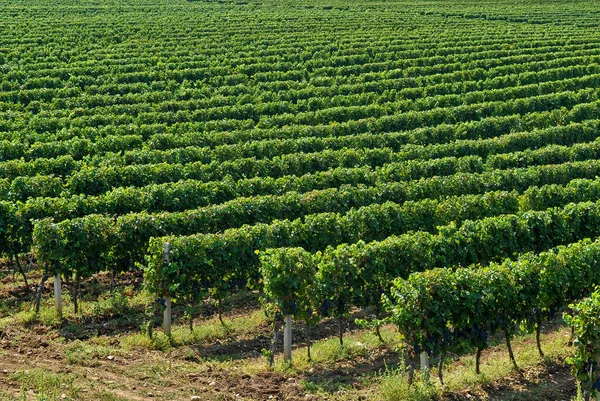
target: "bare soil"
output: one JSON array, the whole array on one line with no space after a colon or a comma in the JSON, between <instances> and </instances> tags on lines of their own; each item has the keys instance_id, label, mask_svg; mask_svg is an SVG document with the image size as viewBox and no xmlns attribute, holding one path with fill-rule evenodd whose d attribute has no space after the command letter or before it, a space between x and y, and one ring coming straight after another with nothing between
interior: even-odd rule
<instances>
[{"instance_id":1,"label":"bare soil","mask_svg":"<svg viewBox=\"0 0 600 401\"><path fill-rule=\"evenodd\" d=\"M68 348L76 341L82 341L91 346L97 336L109 336L111 345L118 346L120 336L140 331L137 319L114 326L108 318L72 318L50 328L38 322L25 325L8 325L0 331L0 390L18 399L41 399L35 391L29 390L23 393L22 384L13 374L37 369L73 379L77 392L65 392L65 399L98 400L190 400L193 395L201 396L203 400L279 400L376 399L376 381L368 380L373 374L399 362L399 354L383 345L372 349L368 355L326 364L316 364L310 370L296 371L266 370L248 370L245 366L263 364L261 350L269 347L272 334L270 325L260 324L251 335L220 339L210 344L196 344L167 352L150 350L139 347L101 358L90 365L69 361ZM482 386L476 390L466 390L443 394L442 401L483 400L533 400L566 401L575 396L575 384L568 365L559 360L546 359L543 363L523 369L521 374L516 373ZM32 299L22 286L12 285L12 275L4 273L0 277L0 298L5 305L15 308ZM246 315L258 309L256 297L244 298L244 305L225 305L224 314L228 319ZM103 275L86 282L84 297L93 297L105 292L110 286L110 277ZM338 322L330 318L313 330L311 338L318 340L337 336ZM138 288L141 282L139 273L129 273L119 277L118 285ZM208 304L199 312L202 319L215 313L213 306ZM307 384L322 389L321 393L315 394L307 391ZM299 329L296 341L298 346L303 346L303 333ZM81 327L76 336L67 328L73 325ZM346 330L355 331L360 329L346 321ZM30 282L38 284L40 276L32 275ZM46 295L52 290L47 282ZM547 326L546 331L551 332L553 328ZM186 352L187 347L194 352Z\"/></svg>"}]
</instances>

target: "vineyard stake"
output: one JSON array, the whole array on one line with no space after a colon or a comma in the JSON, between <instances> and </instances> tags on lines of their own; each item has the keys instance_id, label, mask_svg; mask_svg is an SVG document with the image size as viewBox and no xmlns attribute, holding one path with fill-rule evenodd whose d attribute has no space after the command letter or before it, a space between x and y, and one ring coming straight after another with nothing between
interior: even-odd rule
<instances>
[{"instance_id":1,"label":"vineyard stake","mask_svg":"<svg viewBox=\"0 0 600 401\"><path fill-rule=\"evenodd\" d=\"M292 360L292 315L285 315L284 342L284 360L288 362Z\"/></svg>"},{"instance_id":2,"label":"vineyard stake","mask_svg":"<svg viewBox=\"0 0 600 401\"><path fill-rule=\"evenodd\" d=\"M165 297L165 308L163 316L164 325L164 331L167 336L171 336L171 301L170 297Z\"/></svg>"},{"instance_id":3,"label":"vineyard stake","mask_svg":"<svg viewBox=\"0 0 600 401\"><path fill-rule=\"evenodd\" d=\"M426 351L422 351L424 352L421 352L420 357L421 370L423 375L426 375L426 372L428 372L430 368L429 357L428 353Z\"/></svg>"},{"instance_id":4,"label":"vineyard stake","mask_svg":"<svg viewBox=\"0 0 600 401\"><path fill-rule=\"evenodd\" d=\"M165 309L163 315L163 326L164 332L167 336L171 336L171 321L172 317L171 310L171 299L168 295L165 298ZM170 263L170 257L171 247L169 242L164 242L164 259L167 264Z\"/></svg>"},{"instance_id":5,"label":"vineyard stake","mask_svg":"<svg viewBox=\"0 0 600 401\"><path fill-rule=\"evenodd\" d=\"M600 401L600 391L596 390L596 401ZM596 353L596 363L599 363L600 361L600 353ZM596 381L598 378L598 373L596 373Z\"/></svg>"},{"instance_id":6,"label":"vineyard stake","mask_svg":"<svg viewBox=\"0 0 600 401\"><path fill-rule=\"evenodd\" d=\"M60 274L56 274L54 278L54 291L55 303L56 309L60 317L62 318L62 301L61 282L61 278Z\"/></svg>"}]
</instances>

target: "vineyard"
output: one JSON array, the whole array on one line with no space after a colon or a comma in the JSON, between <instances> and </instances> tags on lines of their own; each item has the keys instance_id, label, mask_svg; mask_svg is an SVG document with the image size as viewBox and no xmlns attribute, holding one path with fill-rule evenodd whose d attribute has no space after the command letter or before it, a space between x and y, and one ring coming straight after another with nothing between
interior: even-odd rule
<instances>
[{"instance_id":1,"label":"vineyard","mask_svg":"<svg viewBox=\"0 0 600 401\"><path fill-rule=\"evenodd\" d=\"M576 396L575 379L585 397L600 389L600 351L590 346L597 343L600 273L600 6L591 0L539 1L293 0L103 0L83 2L68 0L0 0L0 371L0 400L144 400L265 400L460 399L528 399L501 392L507 377L524 381L531 397L560 401ZM576 374L553 388L543 390L527 373L540 367ZM121 359L122 370L106 365Z\"/></svg>"}]
</instances>

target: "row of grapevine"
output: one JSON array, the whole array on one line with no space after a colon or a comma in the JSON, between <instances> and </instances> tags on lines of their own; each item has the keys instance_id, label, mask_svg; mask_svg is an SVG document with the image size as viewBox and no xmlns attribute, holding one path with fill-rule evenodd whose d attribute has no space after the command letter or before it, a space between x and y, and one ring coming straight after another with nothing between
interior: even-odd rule
<instances>
[{"instance_id":1,"label":"row of grapevine","mask_svg":"<svg viewBox=\"0 0 600 401\"><path fill-rule=\"evenodd\" d=\"M580 385L579 389L587 400L592 396L596 398L600 395L599 366L600 350L598 346L600 342L600 332L598 329L598 316L600 316L600 293L597 286L594 292L588 297L574 304L569 305L570 312L564 314L565 320L572 330L574 352L572 356L567 359L567 362L572 365L572 372ZM588 288L591 282L588 282Z\"/></svg>"},{"instance_id":2,"label":"row of grapevine","mask_svg":"<svg viewBox=\"0 0 600 401\"><path fill-rule=\"evenodd\" d=\"M531 164L557 163L595 157L594 147L583 144L567 148L544 148L522 155L513 151L543 146L548 143L559 143L565 145L596 138L598 122L594 121L585 121L561 127L549 128L529 133L516 133L489 140L469 141L457 141L447 145L434 145L423 147L401 147L402 151L396 152L386 149L366 149L363 153L348 148L337 151L325 151L312 154L289 155L270 159L238 159L232 162L204 164L200 163L182 164L159 164L104 167L96 168L82 167L68 178L70 192L99 193L107 191L114 186L119 187L190 179L202 181L212 181L224 176L237 179L253 175L275 177L326 170L330 167L368 164L372 166L382 165L382 172L394 170L406 172L401 174L393 173L396 180L408 180L431 175L447 175L453 171L446 168L440 170L438 166L452 164L452 158L436 159L445 155L457 155L463 157L456 159L457 171L467 171L477 164L480 170L512 167L508 160L515 160L513 167ZM60 191L60 187L53 186L60 181L60 177L37 175L28 177L23 170L29 168L31 173L42 172L55 173L60 176L76 170L80 164L67 157L56 159L38 159L34 162L22 163L6 162L0 164L0 171L4 170L4 175L13 178L9 189L7 180L6 198L16 201L36 195L35 188L30 185L21 185L28 189L25 195L14 188L21 182L30 183L36 180L43 182L49 180L52 184L39 187L39 196L49 196ZM487 163L478 162L466 155L472 154L491 157ZM392 164L397 160L408 160L401 164ZM498 155L508 150L508 154Z\"/></svg>"},{"instance_id":3,"label":"row of grapevine","mask_svg":"<svg viewBox=\"0 0 600 401\"><path fill-rule=\"evenodd\" d=\"M234 197L206 198L207 194L219 195L218 187L187 184L174 192L159 186L147 195L141 196L139 191L128 190L113 192L111 196L88 199L81 197L31 200L20 207L11 208L11 218L14 223L5 228L13 247L26 253L30 248L34 220L54 216L58 221L79 215L83 216L94 213L123 214L117 221L142 225L156 236L174 233L215 232L220 223L233 227L240 225L271 221L275 218L295 218L312 213L348 210L352 207L359 207L389 201L400 203L407 201L470 194L483 194L489 191L508 190L526 191L530 186L542 186L538 192L534 187L525 194L526 204L537 209L577 200L579 195L592 200L594 182L578 181L563 188L554 186L547 190L543 185L564 183L577 178L593 178L600 173L600 164L594 160L561 165L538 166L519 169L438 177L406 183L370 181L367 171L358 169L355 174L336 176L327 175L305 180L296 180L298 184L309 185L304 195L289 193L288 190L300 190L303 186L289 186L293 182L270 180L269 185L256 187L248 194L248 181L224 183L222 195L226 195L236 188L239 196L253 195L236 201ZM152 209L154 205L160 205L160 210L169 210L167 200L177 207L196 208L199 200L207 203L199 209L175 214L126 214L134 210ZM125 261L122 266L131 266L138 258L129 259L129 255L141 255L150 236L138 233L135 247L126 249L121 257ZM340 186L339 178L348 178L348 182L360 182L359 178L366 179L369 186L358 186L335 188ZM286 189L286 194L274 196L260 196L261 193L277 193L268 188L276 188L278 183ZM126 239L132 240L133 232L123 228L117 232L130 232ZM185 199L191 200L191 204L181 203ZM330 188L312 191L308 188ZM560 193L570 194L565 198L560 197ZM207 206L212 203L221 203L221 205Z\"/></svg>"},{"instance_id":4,"label":"row of grapevine","mask_svg":"<svg viewBox=\"0 0 600 401\"><path fill-rule=\"evenodd\" d=\"M491 206L489 199L494 199L495 194L472 196L462 196L439 201L433 200L443 194L452 195L475 193L488 193L492 188L492 177L496 178L497 188L504 190L516 189L523 191L531 185L539 184L542 170L538 167L529 182L522 182L526 176L521 174L521 182L514 181L515 171L506 170L503 178L497 170L489 174L479 174L478 178L488 186L482 190L466 185L466 175L455 176L459 191L452 191L453 186L446 180L436 193L420 193L432 183L425 181L417 181L411 186L396 182L368 187L347 187L336 190L331 189L304 194L290 193L280 196L264 196L238 199L221 204L177 213L137 214L126 214L115 220L112 243L121 244L114 253L124 268L141 262L149 237L170 234L180 235L215 232L227 228L262 222L267 223L276 219L303 218L306 231L301 237L318 228L310 225L306 221L322 219L312 213L342 211L359 206L368 214L376 213L369 219L390 219L389 211L377 211L378 202L401 202L420 199L424 200L393 207L403 216L414 214L410 224L404 217L401 222L385 224L380 221L378 226L371 229L379 232L379 236L411 230L431 230L455 219L462 220L479 216L514 212L516 205L508 209L492 208L488 213L477 208ZM595 181L576 181L564 187L552 186L550 190L543 186L539 190L531 187L521 196L514 194L514 205L520 204L539 209L585 199L594 200ZM66 202L60 204L43 202L36 205L32 203L26 208L14 211L16 223L7 229L15 243L29 244L32 227L30 221L52 215L60 220L77 214L77 204ZM463 204L468 213L448 213L445 218L442 212L435 217L435 208L452 211L454 203ZM355 232L341 226L343 215L338 214L337 221L330 229L348 233ZM571 165L564 182L559 178L555 183L566 182L580 174ZM589 160L582 167L586 175L593 177L597 169L590 170ZM255 235L251 234L249 245L240 250L250 254ZM340 242L353 242L359 238L351 237L340 238ZM556 166L550 166L547 172L556 174ZM261 231L260 226L255 226L249 233ZM76 218L72 223L68 220L63 224L78 224ZM121 197L116 205L123 205ZM84 215L94 211L85 209ZM284 220L278 224L292 224ZM551 191L556 191L552 197L548 196ZM72 247L70 243L64 243L67 248ZM335 237L323 236L329 240ZM473 209L468 207L473 202Z\"/></svg>"},{"instance_id":5,"label":"row of grapevine","mask_svg":"<svg viewBox=\"0 0 600 401\"><path fill-rule=\"evenodd\" d=\"M378 132L414 129L422 126L469 121L488 116L498 116L547 110L554 107L571 107L579 103L597 100L597 79L592 76L576 80L557 81L546 90L539 90L535 84L529 93L524 93L514 99L495 101L486 101L425 110L412 110L399 114L400 108L392 107L387 111L382 107L376 106L365 108L358 106L324 109L323 116L313 113L283 114L279 116L263 116L258 124L250 119L237 120L233 119L214 120L214 123L203 122L200 111L186 111L168 112L125 110L116 113L112 110L100 110L92 116L73 116L69 112L64 116L52 117L46 113L40 113L28 118L28 127L23 127L8 121L0 122L0 129L12 131L26 129L43 132L87 126L96 127L108 125L144 125L162 123L170 125L195 122L205 123L201 127L223 130L235 127L239 129L248 129L254 126L264 129L280 129L287 125L305 125L320 124L329 125L336 123L368 119L375 120L374 127Z\"/></svg>"},{"instance_id":6,"label":"row of grapevine","mask_svg":"<svg viewBox=\"0 0 600 401\"><path fill-rule=\"evenodd\" d=\"M233 151L235 147L216 148L213 153L205 148L189 147L173 151L149 151L127 152L121 157L100 157L85 165L69 156L64 156L53 159L37 158L31 161L15 160L0 162L0 173L9 180L24 176L45 175L55 175L65 177L67 188L74 192L85 192L91 186L90 181L103 183L102 188L111 188L115 186L142 185L146 182L161 182L156 176L158 169L172 181L184 178L192 179L213 180L226 175L236 178L242 176L275 176L307 173L315 169L328 169L344 163L378 165L382 163L420 159L431 159L449 156L465 156L471 154L484 157L498 153L510 152L557 143L565 145L595 139L598 122L594 120L584 120L580 123L572 122L568 125L542 129L526 133L516 133L488 139L468 140L459 140L446 144L434 144L426 146L404 144L405 133L373 135L363 134L346 137L324 138L306 141L280 141L283 152L274 153L278 143L269 142L270 158L255 160L260 153L248 145L241 147L242 152L253 156L249 158L240 152L224 153ZM593 115L598 103L594 102L585 114L578 107L577 114L567 119L573 121ZM378 163L367 156L376 152L381 153ZM364 149L364 161L354 149ZM221 154L225 157L215 157L210 154ZM135 175L144 175L145 182ZM111 167L101 167L110 161ZM129 137L121 137L122 144ZM554 118L565 118L555 114ZM133 140L142 140L133 136ZM89 164L99 165L85 167ZM161 155L169 155L168 159ZM119 182L114 176L120 177Z\"/></svg>"},{"instance_id":7,"label":"row of grapevine","mask_svg":"<svg viewBox=\"0 0 600 401\"><path fill-rule=\"evenodd\" d=\"M290 190L309 191L310 187L303 189L292 184L310 176L298 178L293 176L280 180L272 178L262 180L247 180L239 181L234 185L227 181L219 183L200 183L192 181L183 181L163 188L162 194L156 190L162 186L153 186L136 189L115 190L98 197L89 197L76 196L69 198L63 196L52 199L31 199L17 208L22 224L28 225L31 219L38 219L50 216L61 219L95 213L121 214L138 210L172 210L171 204L179 210L193 208L210 203L217 203L233 199L237 196L251 196L277 192L266 189L281 186ZM510 153L491 157L488 165L470 156L459 158L434 159L426 162L412 161L401 163L384 164L382 168L368 174L362 169L355 169L357 173L363 173L362 177L356 181L344 181L350 183L380 183L415 179L435 175L447 176L460 171L473 171L480 172L490 167L509 167L512 162L521 166L529 164L550 163L596 157L595 144L590 145L583 144L570 147L550 147L523 153ZM464 149L483 154L522 148L523 144L530 146L542 146L547 139L562 143L595 138L597 132L593 121L526 134L511 134L500 140L480 141L478 146L469 146L469 142L465 143ZM28 179L22 178L13 180L12 184L5 189L6 199L19 200L34 195L38 190L43 194L48 190L51 196L59 190L57 186L58 178L50 176L35 176ZM414 182L408 181L407 186L407 194L413 188L422 187L430 181ZM415 158L415 153L407 150L403 153ZM578 176L577 169L573 169L572 179ZM492 171L493 177L503 171ZM590 169L584 176L593 176ZM593 161L585 162L593 168ZM531 185L540 185L547 182L538 182ZM337 184L331 182L320 187ZM248 192L249 187L258 190ZM484 173L482 177L492 177ZM542 173L546 167L540 167ZM508 187L498 186L503 189Z\"/></svg>"},{"instance_id":8,"label":"row of grapevine","mask_svg":"<svg viewBox=\"0 0 600 401\"><path fill-rule=\"evenodd\" d=\"M572 45L559 48L548 46L538 46L532 54L532 49L473 52L452 57L419 57L414 60L420 65L410 65L410 59L392 62L352 65L345 68L321 68L305 63L299 71L296 64L283 67L288 70L283 76L260 72L250 78L244 73L222 68L218 82L205 81L218 96L200 100L201 109L231 105L239 102L223 102L232 86L246 85L245 96L249 90L260 89L260 93L250 92L260 97L271 94L284 101L290 98L331 98L348 93L348 87L357 86L351 93L380 92L391 89L400 90L426 86L432 87L446 81L459 69L461 81L472 79L487 83L485 89L491 89L490 81L505 74L521 73L520 81L524 85L551 75L545 74L544 69L559 68L593 64L598 50L588 45ZM172 91L165 90L165 84L180 84L187 79L197 80L211 74L210 69L188 68L184 70L171 70L169 75L165 76L159 73L143 73L121 72L112 66L112 72L100 75L96 72L92 75L85 69L70 68L69 79L31 77L23 81L16 89L11 91L9 83L0 83L4 90L0 95L0 101L33 111L44 109L58 111L70 105L70 100L79 97L86 92L91 95L76 104L86 109L118 103L127 102L127 94L139 94L144 84L150 91L130 98L129 104L151 103L160 108L170 107L167 99L173 98ZM303 79L310 80L325 75L330 79L313 87L300 84ZM249 109L255 109L262 114L270 112L264 103L256 105L248 103ZM289 91L281 90L281 83L297 82ZM176 103L175 108L180 108L194 91L186 91L182 104ZM107 97L102 98L101 94L113 95L120 94L121 98ZM295 88L306 86L301 93L295 92ZM20 77L13 76L11 82L18 82ZM274 68L274 63L266 63L267 68ZM198 94L208 95L206 89ZM335 103L326 103L333 108ZM493 57L493 65L488 57ZM234 113L224 118L240 114ZM162 87L156 84L163 81ZM254 68L246 64L245 68Z\"/></svg>"},{"instance_id":9,"label":"row of grapevine","mask_svg":"<svg viewBox=\"0 0 600 401\"><path fill-rule=\"evenodd\" d=\"M122 164L139 163L182 162L180 157L185 156L184 163L196 162L205 163L231 161L243 157L275 157L296 151L312 152L345 147L390 147L397 150L401 144L409 143L410 137L404 132L369 137L364 135L339 136L341 132L332 133L336 136L327 138L315 138L299 142L297 138L264 143L267 147L262 149L262 153L270 152L262 156L257 147L262 144L252 142L241 145L220 146L213 149L203 147L190 149L189 144L185 144L186 136L177 135L178 146L188 146L171 156L172 152L166 154L169 158L159 157L165 152L142 150L135 152L126 152L122 161L114 157L107 159L100 157L94 164L110 163ZM129 148L139 146L143 140L139 135L112 135L93 142L87 139L64 140L35 145L30 149L31 153L27 155L27 160L34 158L31 162L23 161L1 162L2 168L12 176L23 174L30 175L36 173L66 175L80 167L80 163L67 160L65 168L60 168L60 155L70 155L77 161L87 155L91 155L122 151ZM564 111L551 116L553 120L564 123L582 121L595 115L597 110L597 101L587 105L581 104L571 111ZM2 159L7 160L25 156L26 149L23 143L2 141ZM493 132L480 133L478 126L492 128L482 122L463 127L457 126L457 134L467 130L469 137L474 138L478 135L492 136ZM452 134L450 127L443 126L430 129L429 137ZM544 121L534 120L533 123L514 119L514 127L533 128ZM161 143L160 147L164 149L166 137L162 135L157 138ZM351 128L363 131L369 126ZM501 120L494 119L490 123L505 123ZM419 129L416 133L422 136L426 134ZM39 158L59 158L45 161ZM153 136L148 143L153 144ZM142 155L145 160L138 160Z\"/></svg>"},{"instance_id":10,"label":"row of grapevine","mask_svg":"<svg viewBox=\"0 0 600 401\"><path fill-rule=\"evenodd\" d=\"M391 313L390 321L395 324L411 346L434 355L440 355L440 379L445 353L454 346L467 344L477 350L475 370L479 373L481 352L487 345L487 337L498 330L504 332L511 361L517 367L510 343L511 337L522 327L536 332L538 351L543 356L540 341L540 327L543 321L553 316L560 308L590 292L600 281L600 240L585 240L536 255L526 254L513 261L509 260L484 267L478 266L453 269L435 269L412 274L406 279L395 279L389 297L385 297L385 306Z\"/></svg>"},{"instance_id":11,"label":"row of grapevine","mask_svg":"<svg viewBox=\"0 0 600 401\"><path fill-rule=\"evenodd\" d=\"M398 236L392 235L383 240L367 243L360 241L352 245L344 244L315 253L301 250L312 261L313 275L324 269L329 276L329 305L335 305L335 316L345 316L352 304L380 306L380 297L395 277L407 277L411 272L427 270L434 267L466 266L475 263L485 263L518 253L531 251L540 252L557 245L570 243L582 238L598 235L599 210L598 203L582 203L541 211L529 211L519 215L506 215L465 222L461 227L454 223L438 228L439 233L416 232ZM157 295L189 301L190 291L199 297L211 288L219 295L233 286L243 285L245 280L256 281L266 274L284 276L283 281L294 282L295 270L294 264L259 263L259 257L254 251L276 246L295 246L294 238L282 241L285 236L279 235L285 227L278 226L279 231L266 232L274 237L253 237L249 230L241 230L238 239L216 235L154 238L150 240L145 279L147 287ZM164 242L170 243L170 263L164 263ZM249 252L238 252L244 242L248 243ZM266 267L277 270L271 273L263 272ZM196 289L189 288L189 283L196 283ZM294 258L282 258L293 262Z\"/></svg>"}]
</instances>

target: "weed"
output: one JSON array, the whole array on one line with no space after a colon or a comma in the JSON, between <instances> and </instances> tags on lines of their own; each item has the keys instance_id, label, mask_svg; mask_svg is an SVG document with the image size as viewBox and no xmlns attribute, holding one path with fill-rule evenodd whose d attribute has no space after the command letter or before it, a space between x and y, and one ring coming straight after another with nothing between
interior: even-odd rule
<instances>
[{"instance_id":1,"label":"weed","mask_svg":"<svg viewBox=\"0 0 600 401\"><path fill-rule=\"evenodd\" d=\"M142 348L167 352L172 349L172 339L164 334L159 332L155 332L151 340L145 333L137 333L123 337L120 342L122 348L127 351L137 348Z\"/></svg>"},{"instance_id":2,"label":"weed","mask_svg":"<svg viewBox=\"0 0 600 401\"><path fill-rule=\"evenodd\" d=\"M435 399L438 395L437 389L433 386L429 380L422 380L417 374L413 385L409 386L407 375L405 371L405 366L401 366L395 369L387 369L382 375L379 389L381 398L386 401L429 401Z\"/></svg>"},{"instance_id":3,"label":"weed","mask_svg":"<svg viewBox=\"0 0 600 401\"><path fill-rule=\"evenodd\" d=\"M129 298L124 294L122 289L119 289L108 295L100 298L93 304L92 314L96 316L109 316L109 317L126 315L131 313L131 307Z\"/></svg>"}]
</instances>

